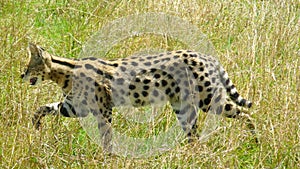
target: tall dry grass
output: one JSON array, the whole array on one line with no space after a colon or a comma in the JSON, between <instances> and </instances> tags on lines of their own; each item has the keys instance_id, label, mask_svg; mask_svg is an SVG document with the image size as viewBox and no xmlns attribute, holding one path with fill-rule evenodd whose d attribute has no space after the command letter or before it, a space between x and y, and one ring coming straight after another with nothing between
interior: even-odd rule
<instances>
[{"instance_id":1,"label":"tall dry grass","mask_svg":"<svg viewBox=\"0 0 300 169\"><path fill-rule=\"evenodd\" d=\"M300 4L298 0L276 1L200 1L196 0L184 1L69 1L62 0L54 1L8 1L0 1L0 60L0 91L0 164L1 168L163 168L300 168L300 113L299 103L300 79L300 44ZM242 95L254 102L252 111L259 133L261 143L256 146L241 122L233 120L222 120L221 130L206 143L184 144L158 156L137 159L113 156L104 156L101 152L101 148L91 141L81 127L77 120L58 117L47 117L44 121L44 125L41 131L34 130L31 121L32 113L41 105L62 99L60 91L53 83L45 83L36 87L30 87L20 81L20 73L26 64L27 56L26 48L29 41L37 42L51 52L64 57L77 57L85 41L98 30L109 22L121 17L145 12L162 12L183 18L198 26L208 37L214 45L219 59L228 72ZM142 46L146 47L150 44L172 49L177 47L175 42L158 37L142 37L136 40L128 40L118 45L109 57L118 57L135 50ZM115 125L123 125L117 121Z\"/></svg>"}]
</instances>

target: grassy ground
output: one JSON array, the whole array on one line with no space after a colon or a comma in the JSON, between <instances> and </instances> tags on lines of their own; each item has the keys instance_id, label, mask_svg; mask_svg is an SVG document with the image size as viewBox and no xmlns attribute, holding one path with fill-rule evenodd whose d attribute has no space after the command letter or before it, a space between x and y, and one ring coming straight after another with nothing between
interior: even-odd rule
<instances>
[{"instance_id":1,"label":"grassy ground","mask_svg":"<svg viewBox=\"0 0 300 169\"><path fill-rule=\"evenodd\" d=\"M222 2L216 1L127 1L67 1L63 0L51 1L17 1L8 0L0 2L0 91L0 168L102 168L206 168L300 168L300 94L300 2L295 0L279 1L245 1L241 2L231 1ZM259 132L261 143L256 146L245 128L239 121L231 120L223 120L221 129L205 143L185 144L179 145L172 150L157 156L137 159L113 156L106 156L101 153L101 148L92 142L83 130L77 120L62 118L45 118L42 131L35 131L30 120L33 112L41 105L62 99L60 91L56 86L48 82L36 87L30 87L20 81L20 73L26 63L27 57L26 47L29 41L38 43L57 55L65 57L77 57L85 41L98 30L109 22L121 17L132 14L139 14L146 12L162 12L180 17L191 22L206 34L214 45L219 58L242 95L253 101L254 105L251 110ZM175 49L180 46L173 40L160 37L145 36L135 39L129 39L119 44L108 57L118 57L142 48L156 46L166 49ZM122 126L121 122L117 121L115 125Z\"/></svg>"}]
</instances>

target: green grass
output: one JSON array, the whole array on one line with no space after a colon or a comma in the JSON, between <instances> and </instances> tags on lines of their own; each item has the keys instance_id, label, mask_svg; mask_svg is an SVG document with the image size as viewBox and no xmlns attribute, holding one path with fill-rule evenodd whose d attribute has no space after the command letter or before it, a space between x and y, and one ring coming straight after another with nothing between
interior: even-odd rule
<instances>
[{"instance_id":1,"label":"green grass","mask_svg":"<svg viewBox=\"0 0 300 169\"><path fill-rule=\"evenodd\" d=\"M294 0L282 1L228 1L224 2L214 1L84 1L17 1L7 0L0 2L0 104L0 168L134 168L292 168L300 168L300 53L300 3ZM42 131L36 131L31 124L32 113L41 105L62 99L60 90L53 83L47 82L36 87L30 87L19 79L20 73L27 63L27 42L35 42L45 47L48 51L64 57L77 58L85 42L96 32L111 21L128 15L145 13L143 12L161 12L180 17L191 22L204 32L214 45L219 59L228 72L241 94L253 101L254 105L251 110L259 132L261 143L257 145L251 140L251 136L241 122L234 120L222 120L221 129L205 143L180 144L169 151L157 156L138 159L134 158L103 155L100 147L89 138L76 119L70 119L59 117L48 117L44 119ZM154 47L169 50L183 48L184 44L169 38L149 35L127 39L119 43L104 57L109 58L124 57L141 50ZM159 118L150 126L141 126L142 130L135 124L125 123L120 115L116 115L114 125L120 128L122 132L138 136L150 135L154 133L159 133L158 129L164 130L175 117L167 113ZM152 130L147 132L147 127Z\"/></svg>"}]
</instances>

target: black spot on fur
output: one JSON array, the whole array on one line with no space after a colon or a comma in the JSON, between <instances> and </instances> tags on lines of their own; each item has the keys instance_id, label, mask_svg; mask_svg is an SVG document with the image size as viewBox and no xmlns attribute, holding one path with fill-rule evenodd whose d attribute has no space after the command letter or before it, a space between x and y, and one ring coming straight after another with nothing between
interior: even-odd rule
<instances>
[{"instance_id":1,"label":"black spot on fur","mask_svg":"<svg viewBox=\"0 0 300 169\"><path fill-rule=\"evenodd\" d=\"M170 87L169 89L168 87L165 92L166 96L167 94L168 96L171 91Z\"/></svg>"},{"instance_id":2,"label":"black spot on fur","mask_svg":"<svg viewBox=\"0 0 300 169\"><path fill-rule=\"evenodd\" d=\"M138 66L138 63L136 62L131 62L131 65L134 66Z\"/></svg>"},{"instance_id":3,"label":"black spot on fur","mask_svg":"<svg viewBox=\"0 0 300 169\"><path fill-rule=\"evenodd\" d=\"M171 60L170 58L164 58L163 57L162 62L167 62Z\"/></svg>"},{"instance_id":4,"label":"black spot on fur","mask_svg":"<svg viewBox=\"0 0 300 169\"><path fill-rule=\"evenodd\" d=\"M174 59L178 59L179 57L179 55L174 55L173 57Z\"/></svg>"},{"instance_id":5,"label":"black spot on fur","mask_svg":"<svg viewBox=\"0 0 300 169\"><path fill-rule=\"evenodd\" d=\"M80 77L85 77L85 74L81 72L80 75Z\"/></svg>"},{"instance_id":6,"label":"black spot on fur","mask_svg":"<svg viewBox=\"0 0 300 169\"><path fill-rule=\"evenodd\" d=\"M109 74L106 73L105 75L104 73L104 77L111 80L113 79L113 76Z\"/></svg>"},{"instance_id":7,"label":"black spot on fur","mask_svg":"<svg viewBox=\"0 0 300 169\"><path fill-rule=\"evenodd\" d=\"M193 74L195 79L197 79L199 75L195 72Z\"/></svg>"},{"instance_id":8,"label":"black spot on fur","mask_svg":"<svg viewBox=\"0 0 300 169\"><path fill-rule=\"evenodd\" d=\"M203 101L201 99L198 104L198 107L201 108L203 107Z\"/></svg>"},{"instance_id":9,"label":"black spot on fur","mask_svg":"<svg viewBox=\"0 0 300 169\"><path fill-rule=\"evenodd\" d=\"M179 65L179 63L178 62L174 62L173 65L174 67L178 67Z\"/></svg>"},{"instance_id":10,"label":"black spot on fur","mask_svg":"<svg viewBox=\"0 0 300 169\"><path fill-rule=\"evenodd\" d=\"M153 90L152 95L153 93L153 96L157 97L159 94L157 90Z\"/></svg>"},{"instance_id":11,"label":"black spot on fur","mask_svg":"<svg viewBox=\"0 0 300 169\"><path fill-rule=\"evenodd\" d=\"M197 62L193 60L192 61L192 66L196 66L197 64Z\"/></svg>"},{"instance_id":12,"label":"black spot on fur","mask_svg":"<svg viewBox=\"0 0 300 169\"><path fill-rule=\"evenodd\" d=\"M144 65L147 66L151 66L151 62L145 62Z\"/></svg>"},{"instance_id":13,"label":"black spot on fur","mask_svg":"<svg viewBox=\"0 0 300 169\"><path fill-rule=\"evenodd\" d=\"M124 72L126 71L126 67L122 66L120 66L121 71Z\"/></svg>"},{"instance_id":14,"label":"black spot on fur","mask_svg":"<svg viewBox=\"0 0 300 169\"><path fill-rule=\"evenodd\" d=\"M161 77L161 75L159 74L155 74L154 77L155 78L157 79Z\"/></svg>"},{"instance_id":15,"label":"black spot on fur","mask_svg":"<svg viewBox=\"0 0 300 169\"><path fill-rule=\"evenodd\" d=\"M216 82L216 78L214 77L213 76L211 80L213 84L214 83Z\"/></svg>"},{"instance_id":16,"label":"black spot on fur","mask_svg":"<svg viewBox=\"0 0 300 169\"><path fill-rule=\"evenodd\" d=\"M211 85L210 81L206 81L204 84L206 88L207 87Z\"/></svg>"},{"instance_id":17,"label":"black spot on fur","mask_svg":"<svg viewBox=\"0 0 300 169\"><path fill-rule=\"evenodd\" d=\"M87 104L86 100L82 100L82 104L87 105Z\"/></svg>"},{"instance_id":18,"label":"black spot on fur","mask_svg":"<svg viewBox=\"0 0 300 169\"><path fill-rule=\"evenodd\" d=\"M144 90L148 90L149 88L150 87L146 85L144 86L143 87Z\"/></svg>"},{"instance_id":19,"label":"black spot on fur","mask_svg":"<svg viewBox=\"0 0 300 169\"><path fill-rule=\"evenodd\" d=\"M190 54L190 57L197 57L199 55L195 54Z\"/></svg>"},{"instance_id":20,"label":"black spot on fur","mask_svg":"<svg viewBox=\"0 0 300 169\"><path fill-rule=\"evenodd\" d=\"M152 81L148 79L144 79L143 82L145 84L147 84L151 82Z\"/></svg>"},{"instance_id":21,"label":"black spot on fur","mask_svg":"<svg viewBox=\"0 0 300 169\"><path fill-rule=\"evenodd\" d=\"M226 87L230 82L230 80L228 79L226 79L225 83Z\"/></svg>"},{"instance_id":22,"label":"black spot on fur","mask_svg":"<svg viewBox=\"0 0 300 169\"><path fill-rule=\"evenodd\" d=\"M115 63L113 64L112 65L112 66L117 67L119 66L117 65L119 64Z\"/></svg>"},{"instance_id":23,"label":"black spot on fur","mask_svg":"<svg viewBox=\"0 0 300 169\"><path fill-rule=\"evenodd\" d=\"M240 96L239 95L236 91L234 94L230 94L230 96L232 99L236 99Z\"/></svg>"},{"instance_id":24,"label":"black spot on fur","mask_svg":"<svg viewBox=\"0 0 300 169\"><path fill-rule=\"evenodd\" d=\"M163 87L167 85L169 83L165 80L162 80L161 83Z\"/></svg>"},{"instance_id":25,"label":"black spot on fur","mask_svg":"<svg viewBox=\"0 0 300 169\"><path fill-rule=\"evenodd\" d=\"M220 95L217 97L216 97L214 101L216 102L214 103L218 103L221 99L222 96Z\"/></svg>"},{"instance_id":26,"label":"black spot on fur","mask_svg":"<svg viewBox=\"0 0 300 169\"><path fill-rule=\"evenodd\" d=\"M90 82L94 80L90 77L86 77L86 79L89 83Z\"/></svg>"},{"instance_id":27,"label":"black spot on fur","mask_svg":"<svg viewBox=\"0 0 300 169\"><path fill-rule=\"evenodd\" d=\"M221 114L223 110L223 106L221 104L216 110L216 114L219 115Z\"/></svg>"},{"instance_id":28,"label":"black spot on fur","mask_svg":"<svg viewBox=\"0 0 300 169\"><path fill-rule=\"evenodd\" d=\"M188 64L188 59L184 59L184 63Z\"/></svg>"},{"instance_id":29,"label":"black spot on fur","mask_svg":"<svg viewBox=\"0 0 300 169\"><path fill-rule=\"evenodd\" d=\"M138 77L137 79L136 77L135 82L141 82L141 81Z\"/></svg>"},{"instance_id":30,"label":"black spot on fur","mask_svg":"<svg viewBox=\"0 0 300 169\"><path fill-rule=\"evenodd\" d=\"M97 71L96 69L96 73L99 75L103 75L103 71L102 71L98 69Z\"/></svg>"},{"instance_id":31,"label":"black spot on fur","mask_svg":"<svg viewBox=\"0 0 300 169\"><path fill-rule=\"evenodd\" d=\"M135 100L136 105L137 104L140 104L142 102L140 101L142 100L139 99Z\"/></svg>"},{"instance_id":32,"label":"black spot on fur","mask_svg":"<svg viewBox=\"0 0 300 169\"><path fill-rule=\"evenodd\" d=\"M137 87L134 85L130 84L129 87L129 89L133 90Z\"/></svg>"},{"instance_id":33,"label":"black spot on fur","mask_svg":"<svg viewBox=\"0 0 300 169\"><path fill-rule=\"evenodd\" d=\"M156 72L158 70L155 68L151 68L150 71L152 73Z\"/></svg>"},{"instance_id":34,"label":"black spot on fur","mask_svg":"<svg viewBox=\"0 0 300 169\"><path fill-rule=\"evenodd\" d=\"M85 68L88 69L95 69L95 67L90 64L85 64Z\"/></svg>"},{"instance_id":35,"label":"black spot on fur","mask_svg":"<svg viewBox=\"0 0 300 169\"><path fill-rule=\"evenodd\" d=\"M230 111L232 106L231 104L226 104L225 106L225 110L228 111Z\"/></svg>"},{"instance_id":36,"label":"black spot on fur","mask_svg":"<svg viewBox=\"0 0 300 169\"><path fill-rule=\"evenodd\" d=\"M246 100L244 99L243 99L237 104L240 106L244 106L246 104Z\"/></svg>"},{"instance_id":37,"label":"black spot on fur","mask_svg":"<svg viewBox=\"0 0 300 169\"><path fill-rule=\"evenodd\" d=\"M123 85L125 81L123 78L118 78L117 80L116 78L116 83L119 85Z\"/></svg>"},{"instance_id":38,"label":"black spot on fur","mask_svg":"<svg viewBox=\"0 0 300 169\"><path fill-rule=\"evenodd\" d=\"M195 86L196 90L196 91L201 92L203 91L203 87L201 85L197 85Z\"/></svg>"},{"instance_id":39,"label":"black spot on fur","mask_svg":"<svg viewBox=\"0 0 300 169\"><path fill-rule=\"evenodd\" d=\"M145 97L148 96L148 92L144 91L142 91L142 95Z\"/></svg>"},{"instance_id":40,"label":"black spot on fur","mask_svg":"<svg viewBox=\"0 0 300 169\"><path fill-rule=\"evenodd\" d=\"M209 105L211 101L212 95L213 94L208 94L207 98L205 100L204 98L204 103L207 105Z\"/></svg>"},{"instance_id":41,"label":"black spot on fur","mask_svg":"<svg viewBox=\"0 0 300 169\"><path fill-rule=\"evenodd\" d=\"M136 73L133 69L130 73L131 76L136 76Z\"/></svg>"},{"instance_id":42,"label":"black spot on fur","mask_svg":"<svg viewBox=\"0 0 300 169\"><path fill-rule=\"evenodd\" d=\"M174 71L174 67L172 66L170 66L169 69L170 71Z\"/></svg>"}]
</instances>

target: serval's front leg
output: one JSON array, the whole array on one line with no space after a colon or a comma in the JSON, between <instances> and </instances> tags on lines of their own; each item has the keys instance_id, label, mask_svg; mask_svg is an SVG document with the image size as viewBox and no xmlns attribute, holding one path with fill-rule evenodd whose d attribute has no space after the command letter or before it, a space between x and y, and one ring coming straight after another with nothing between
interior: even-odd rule
<instances>
[{"instance_id":1,"label":"serval's front leg","mask_svg":"<svg viewBox=\"0 0 300 169\"><path fill-rule=\"evenodd\" d=\"M93 113L97 121L98 125L99 134L101 143L103 147L104 152L109 154L112 153L112 132L111 121L112 123L112 109L104 109L99 111L102 113Z\"/></svg>"},{"instance_id":2,"label":"serval's front leg","mask_svg":"<svg viewBox=\"0 0 300 169\"><path fill-rule=\"evenodd\" d=\"M34 114L34 116L32 120L34 125L36 129L40 129L39 128L41 124L41 120L44 116L49 115L61 115L65 117L74 117L72 118L81 117L85 117L87 116L89 112L87 108L83 105L77 102L73 102L72 100L72 96L67 96L63 102L57 102L45 105L46 106L41 106Z\"/></svg>"},{"instance_id":3,"label":"serval's front leg","mask_svg":"<svg viewBox=\"0 0 300 169\"><path fill-rule=\"evenodd\" d=\"M39 108L34 114L32 120L32 122L36 129L40 129L39 128L41 124L41 120L44 116L48 115L52 114L50 115L55 115L59 114L59 108L61 104L62 106L62 102L56 102L54 103L48 104L44 106L39 107Z\"/></svg>"}]
</instances>

